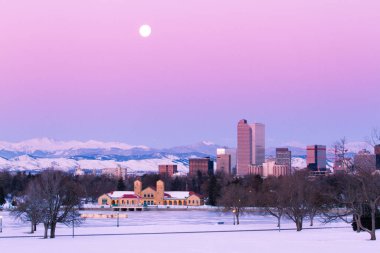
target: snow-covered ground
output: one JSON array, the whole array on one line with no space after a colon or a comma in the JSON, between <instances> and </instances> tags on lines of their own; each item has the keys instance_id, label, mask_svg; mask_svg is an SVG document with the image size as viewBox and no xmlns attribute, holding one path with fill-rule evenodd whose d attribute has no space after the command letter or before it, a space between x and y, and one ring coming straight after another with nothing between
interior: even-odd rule
<instances>
[{"instance_id":1,"label":"snow-covered ground","mask_svg":"<svg viewBox=\"0 0 380 253\"><path fill-rule=\"evenodd\" d=\"M53 240L43 240L39 238L3 238L9 236L28 236L29 226L14 220L7 213L3 213L3 231L0 235L0 248L8 252L23 252L34 253L55 252L59 253L64 252L131 252L215 252L222 253L227 252L231 253L238 252L324 252L377 252L380 248L380 242L369 241L367 233L356 234L347 224L339 223L324 225L318 222L316 226L323 229L306 230L299 232L292 230L274 231L250 231L248 230L276 229L276 221L270 216L246 215L241 218L241 226L232 226L233 219L231 214L209 211L145 211L143 212L128 212L129 218L120 220L120 227L116 227L116 219L108 219L88 220L80 227L75 229L76 238L71 238L72 229L64 226L59 226L57 230L58 237ZM289 221L284 219L282 228L292 228L295 226ZM36 235L41 236L43 227L39 227ZM217 222L225 222L218 226ZM304 228L308 227L307 221Z\"/></svg>"}]
</instances>

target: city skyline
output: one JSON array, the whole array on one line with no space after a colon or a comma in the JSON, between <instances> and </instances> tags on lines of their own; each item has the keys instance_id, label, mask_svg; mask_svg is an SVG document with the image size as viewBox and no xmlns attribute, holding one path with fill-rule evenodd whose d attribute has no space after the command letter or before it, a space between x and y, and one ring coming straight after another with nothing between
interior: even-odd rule
<instances>
[{"instance_id":1,"label":"city skyline","mask_svg":"<svg viewBox=\"0 0 380 253\"><path fill-rule=\"evenodd\" d=\"M344 136L354 141L362 141L380 121L380 116L377 112L377 96L380 92L380 77L378 69L380 65L380 32L377 28L380 18L377 11L380 7L380 1L351 1L323 0L314 2L297 0L281 1L277 0L261 1L193 1L180 4L173 0L135 2L114 0L105 1L73 0L54 2L46 0L1 0L0 5L0 29L2 33L0 40L0 116L0 141L18 141L39 137L46 137L61 140L88 140L119 141L137 145L141 144L156 147L167 147L207 140L226 146L235 146L235 123L242 117L267 124L268 146L281 146L286 143L299 142L306 145L316 143L329 144ZM151 36L144 38L140 36L139 29L144 23L152 28Z\"/></svg>"},{"instance_id":2,"label":"city skyline","mask_svg":"<svg viewBox=\"0 0 380 253\"><path fill-rule=\"evenodd\" d=\"M380 0L190 0L0 0L0 235L1 247L12 253L123 252L206 252L215 253L248 252L357 252L363 249L369 252L379 247L380 211L380 115L379 111L380 79Z\"/></svg>"},{"instance_id":3,"label":"city skyline","mask_svg":"<svg viewBox=\"0 0 380 253\"><path fill-rule=\"evenodd\" d=\"M240 119L237 125L237 148L236 152L237 162L237 175L246 175L250 173L250 165L256 165L261 166L265 161L265 125L261 123L251 123L250 125L246 119Z\"/></svg>"}]
</instances>

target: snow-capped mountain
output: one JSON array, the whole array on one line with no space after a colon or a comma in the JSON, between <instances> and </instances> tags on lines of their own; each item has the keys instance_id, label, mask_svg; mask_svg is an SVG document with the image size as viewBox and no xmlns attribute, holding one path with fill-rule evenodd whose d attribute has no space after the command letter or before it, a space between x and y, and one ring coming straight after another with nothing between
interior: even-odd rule
<instances>
[{"instance_id":1,"label":"snow-capped mountain","mask_svg":"<svg viewBox=\"0 0 380 253\"><path fill-rule=\"evenodd\" d=\"M94 169L98 170L106 168L114 168L118 166L126 167L133 171L157 171L158 164L177 163L180 172L186 172L188 169L188 157L203 157L208 156L215 158L217 148L221 148L222 146L208 141L204 141L193 144L160 149L143 146L136 146L118 142L102 142L93 140L84 142L78 141L58 141L46 138L40 139L33 139L15 143L0 141L0 169L19 170L39 170L47 168L55 168L65 170L74 170L79 167L83 169L93 170ZM292 152L292 161L293 167L300 168L306 167L306 148L289 146L288 147ZM348 151L352 154L364 149L372 150L371 146L364 142L352 142L347 144ZM269 147L265 152L268 157L275 157L275 147ZM333 157L332 149L328 148L328 161L330 164Z\"/></svg>"},{"instance_id":2,"label":"snow-capped mountain","mask_svg":"<svg viewBox=\"0 0 380 253\"><path fill-rule=\"evenodd\" d=\"M0 150L16 151L19 152L32 153L36 151L40 151L51 152L65 150L93 149L103 149L107 150L116 149L121 149L125 150L138 149L148 150L149 148L145 146L133 146L128 144L117 142L103 142L91 140L85 142L77 141L58 141L53 139L45 138L37 138L15 143L9 142L0 141Z\"/></svg>"},{"instance_id":3,"label":"snow-capped mountain","mask_svg":"<svg viewBox=\"0 0 380 253\"><path fill-rule=\"evenodd\" d=\"M180 172L186 172L188 164L188 157L204 157L206 156L215 157L216 149L222 146L209 142L205 141L190 145L163 149L157 149L144 146L135 146L123 143L115 142L111 142L89 141L85 142L75 141L58 141L46 138L34 139L16 143L4 142L0 142L0 169L19 170L38 170L48 168L55 168L65 170L73 170L79 167L83 169L96 170L107 168L113 168L120 166L128 168L132 171L157 171L158 165L161 164L173 163L177 164Z\"/></svg>"}]
</instances>

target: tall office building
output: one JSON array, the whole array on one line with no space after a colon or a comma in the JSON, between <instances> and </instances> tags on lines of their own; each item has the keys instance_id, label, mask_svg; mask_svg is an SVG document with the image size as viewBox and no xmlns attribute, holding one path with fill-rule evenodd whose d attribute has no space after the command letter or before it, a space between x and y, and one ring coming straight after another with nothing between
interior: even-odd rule
<instances>
[{"instance_id":1,"label":"tall office building","mask_svg":"<svg viewBox=\"0 0 380 253\"><path fill-rule=\"evenodd\" d=\"M236 148L226 148L225 150L227 155L228 153L231 157L231 173L232 175L236 175L236 166L237 162L236 153Z\"/></svg>"},{"instance_id":2,"label":"tall office building","mask_svg":"<svg viewBox=\"0 0 380 253\"><path fill-rule=\"evenodd\" d=\"M379 170L380 170L380 145L376 145L375 147L376 163L376 169Z\"/></svg>"},{"instance_id":3,"label":"tall office building","mask_svg":"<svg viewBox=\"0 0 380 253\"><path fill-rule=\"evenodd\" d=\"M265 162L265 125L260 123L255 123L251 125L248 124L247 120L243 119L238 122L237 131L237 175L241 175L240 176L249 174L249 169L251 165L260 165Z\"/></svg>"},{"instance_id":4,"label":"tall office building","mask_svg":"<svg viewBox=\"0 0 380 253\"><path fill-rule=\"evenodd\" d=\"M231 173L231 155L227 153L227 150L223 148L219 149L217 149L216 170L217 172L221 172L227 175L230 175Z\"/></svg>"},{"instance_id":5,"label":"tall office building","mask_svg":"<svg viewBox=\"0 0 380 253\"><path fill-rule=\"evenodd\" d=\"M287 165L291 170L291 151L287 148L276 148L276 157L275 161L277 165Z\"/></svg>"},{"instance_id":6,"label":"tall office building","mask_svg":"<svg viewBox=\"0 0 380 253\"><path fill-rule=\"evenodd\" d=\"M257 165L262 165L265 161L265 125L260 123L255 123L251 125L250 124L252 131L252 164Z\"/></svg>"},{"instance_id":7,"label":"tall office building","mask_svg":"<svg viewBox=\"0 0 380 253\"><path fill-rule=\"evenodd\" d=\"M190 176L196 176L198 173L198 171L205 175L212 175L214 172L214 163L209 156L205 158L189 158L189 172Z\"/></svg>"},{"instance_id":8,"label":"tall office building","mask_svg":"<svg viewBox=\"0 0 380 253\"><path fill-rule=\"evenodd\" d=\"M308 168L313 171L325 171L327 167L326 154L326 146L322 145L314 145L310 146L307 146L307 168Z\"/></svg>"},{"instance_id":9,"label":"tall office building","mask_svg":"<svg viewBox=\"0 0 380 253\"><path fill-rule=\"evenodd\" d=\"M245 175L249 174L249 167L252 163L252 130L250 126L248 125L247 120L242 119L238 122L237 131L237 175Z\"/></svg>"}]
</instances>

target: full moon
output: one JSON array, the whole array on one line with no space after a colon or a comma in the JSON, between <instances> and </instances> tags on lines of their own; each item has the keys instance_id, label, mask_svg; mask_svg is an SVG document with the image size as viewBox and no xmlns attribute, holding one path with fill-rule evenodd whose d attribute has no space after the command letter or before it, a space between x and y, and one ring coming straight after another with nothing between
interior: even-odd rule
<instances>
[{"instance_id":1,"label":"full moon","mask_svg":"<svg viewBox=\"0 0 380 253\"><path fill-rule=\"evenodd\" d=\"M151 28L150 26L145 24L146 25L142 25L139 29L139 32L140 36L144 37L145 38L150 36L151 32Z\"/></svg>"}]
</instances>

